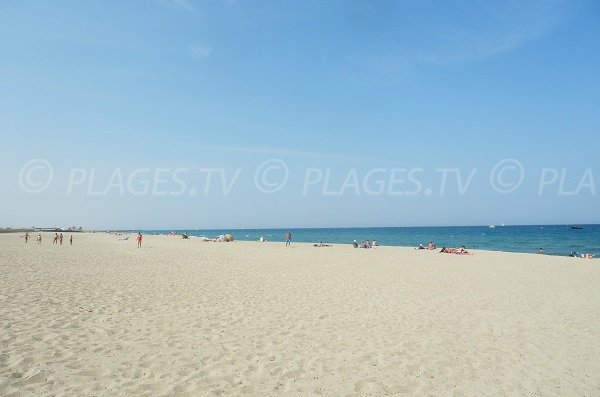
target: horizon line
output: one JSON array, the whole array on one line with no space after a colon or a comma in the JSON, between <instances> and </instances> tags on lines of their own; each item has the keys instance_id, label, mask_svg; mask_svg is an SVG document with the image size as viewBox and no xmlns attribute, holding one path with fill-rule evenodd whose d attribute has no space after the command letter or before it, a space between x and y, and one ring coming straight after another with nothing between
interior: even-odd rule
<instances>
[{"instance_id":1,"label":"horizon line","mask_svg":"<svg viewBox=\"0 0 600 397\"><path fill-rule=\"evenodd\" d=\"M184 228L136 228L114 229L89 229L89 230L112 231L132 231L136 230L157 231L168 231L207 230L283 230L287 229L294 230L319 229L360 229L413 228L422 228L469 227L488 227L492 226L497 227L534 226L593 226L600 225L600 223L541 223L539 224L489 224L485 225L481 224L473 225L422 225L386 226L349 226L337 227L333 226L329 227L228 227L206 227L200 228L196 227Z\"/></svg>"}]
</instances>

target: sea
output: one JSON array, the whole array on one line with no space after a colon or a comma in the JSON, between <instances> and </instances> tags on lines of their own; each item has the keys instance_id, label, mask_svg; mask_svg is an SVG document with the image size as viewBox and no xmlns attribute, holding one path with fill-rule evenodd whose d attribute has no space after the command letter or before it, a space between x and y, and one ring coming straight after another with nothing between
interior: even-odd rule
<instances>
[{"instance_id":1,"label":"sea","mask_svg":"<svg viewBox=\"0 0 600 397\"><path fill-rule=\"evenodd\" d=\"M395 246L416 247L420 244L426 246L431 240L438 248L464 246L472 249L527 253L536 253L542 247L545 254L567 256L572 252L600 255L600 225L592 225L572 225L464 226L426 227L375 227L353 228L314 228L282 229L211 229L201 230L197 229L175 230L146 230L142 233L149 234L185 233L190 236L211 238L228 233L232 234L235 240L257 241L262 237L268 241L279 242L284 241L284 234L290 230L293 242L341 244L351 244L355 239L359 242L366 240L376 240L380 245Z\"/></svg>"}]
</instances>

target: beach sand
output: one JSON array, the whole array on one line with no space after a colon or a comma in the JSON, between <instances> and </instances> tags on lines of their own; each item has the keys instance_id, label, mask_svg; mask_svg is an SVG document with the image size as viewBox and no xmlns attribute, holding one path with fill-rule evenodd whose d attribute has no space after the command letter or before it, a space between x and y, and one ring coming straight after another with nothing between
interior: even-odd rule
<instances>
[{"instance_id":1,"label":"beach sand","mask_svg":"<svg viewBox=\"0 0 600 397\"><path fill-rule=\"evenodd\" d=\"M145 236L143 248L138 250L133 236L127 242L108 234L74 234L74 245L54 246L48 232L41 247L31 240L27 245L15 234L0 235L0 396L202 396L207 395L306 396L600 396L600 262L596 260L478 251L470 257L396 247L383 247L367 250L341 245L320 249L308 244L242 242L212 243L162 236Z\"/></svg>"}]
</instances>

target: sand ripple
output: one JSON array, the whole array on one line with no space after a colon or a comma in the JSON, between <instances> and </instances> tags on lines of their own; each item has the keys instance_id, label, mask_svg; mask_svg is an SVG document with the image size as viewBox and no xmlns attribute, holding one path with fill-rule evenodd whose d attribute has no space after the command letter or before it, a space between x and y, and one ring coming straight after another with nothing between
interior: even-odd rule
<instances>
[{"instance_id":1,"label":"sand ripple","mask_svg":"<svg viewBox=\"0 0 600 397\"><path fill-rule=\"evenodd\" d=\"M594 261L515 254L485 253L464 257L386 247L368 251L346 247L316 248L300 245L287 249L283 245L251 243L213 244L162 237L147 237L143 250L107 235L78 235L75 246L25 245L13 235L0 235L0 396L253 396L403 396L525 396L600 396L600 266Z\"/></svg>"}]
</instances>

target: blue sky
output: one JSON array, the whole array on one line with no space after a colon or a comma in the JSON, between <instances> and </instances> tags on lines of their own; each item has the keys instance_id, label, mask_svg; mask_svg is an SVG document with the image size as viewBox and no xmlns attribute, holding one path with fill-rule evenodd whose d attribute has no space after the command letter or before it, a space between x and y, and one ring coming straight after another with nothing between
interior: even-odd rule
<instances>
[{"instance_id":1,"label":"blue sky","mask_svg":"<svg viewBox=\"0 0 600 397\"><path fill-rule=\"evenodd\" d=\"M592 1L425 2L367 1L235 1L158 0L154 1L0 1L0 129L3 138L0 175L4 182L1 226L81 226L93 228L159 228L312 227L561 223L599 223L600 163L597 156L600 121L600 3ZM47 170L22 170L36 158L53 168L46 188L34 193L22 184L44 180ZM257 180L283 186L265 194ZM158 187L149 191L138 188L147 182ZM287 171L267 166L285 164ZM508 185L521 182L513 191Z\"/></svg>"}]
</instances>

